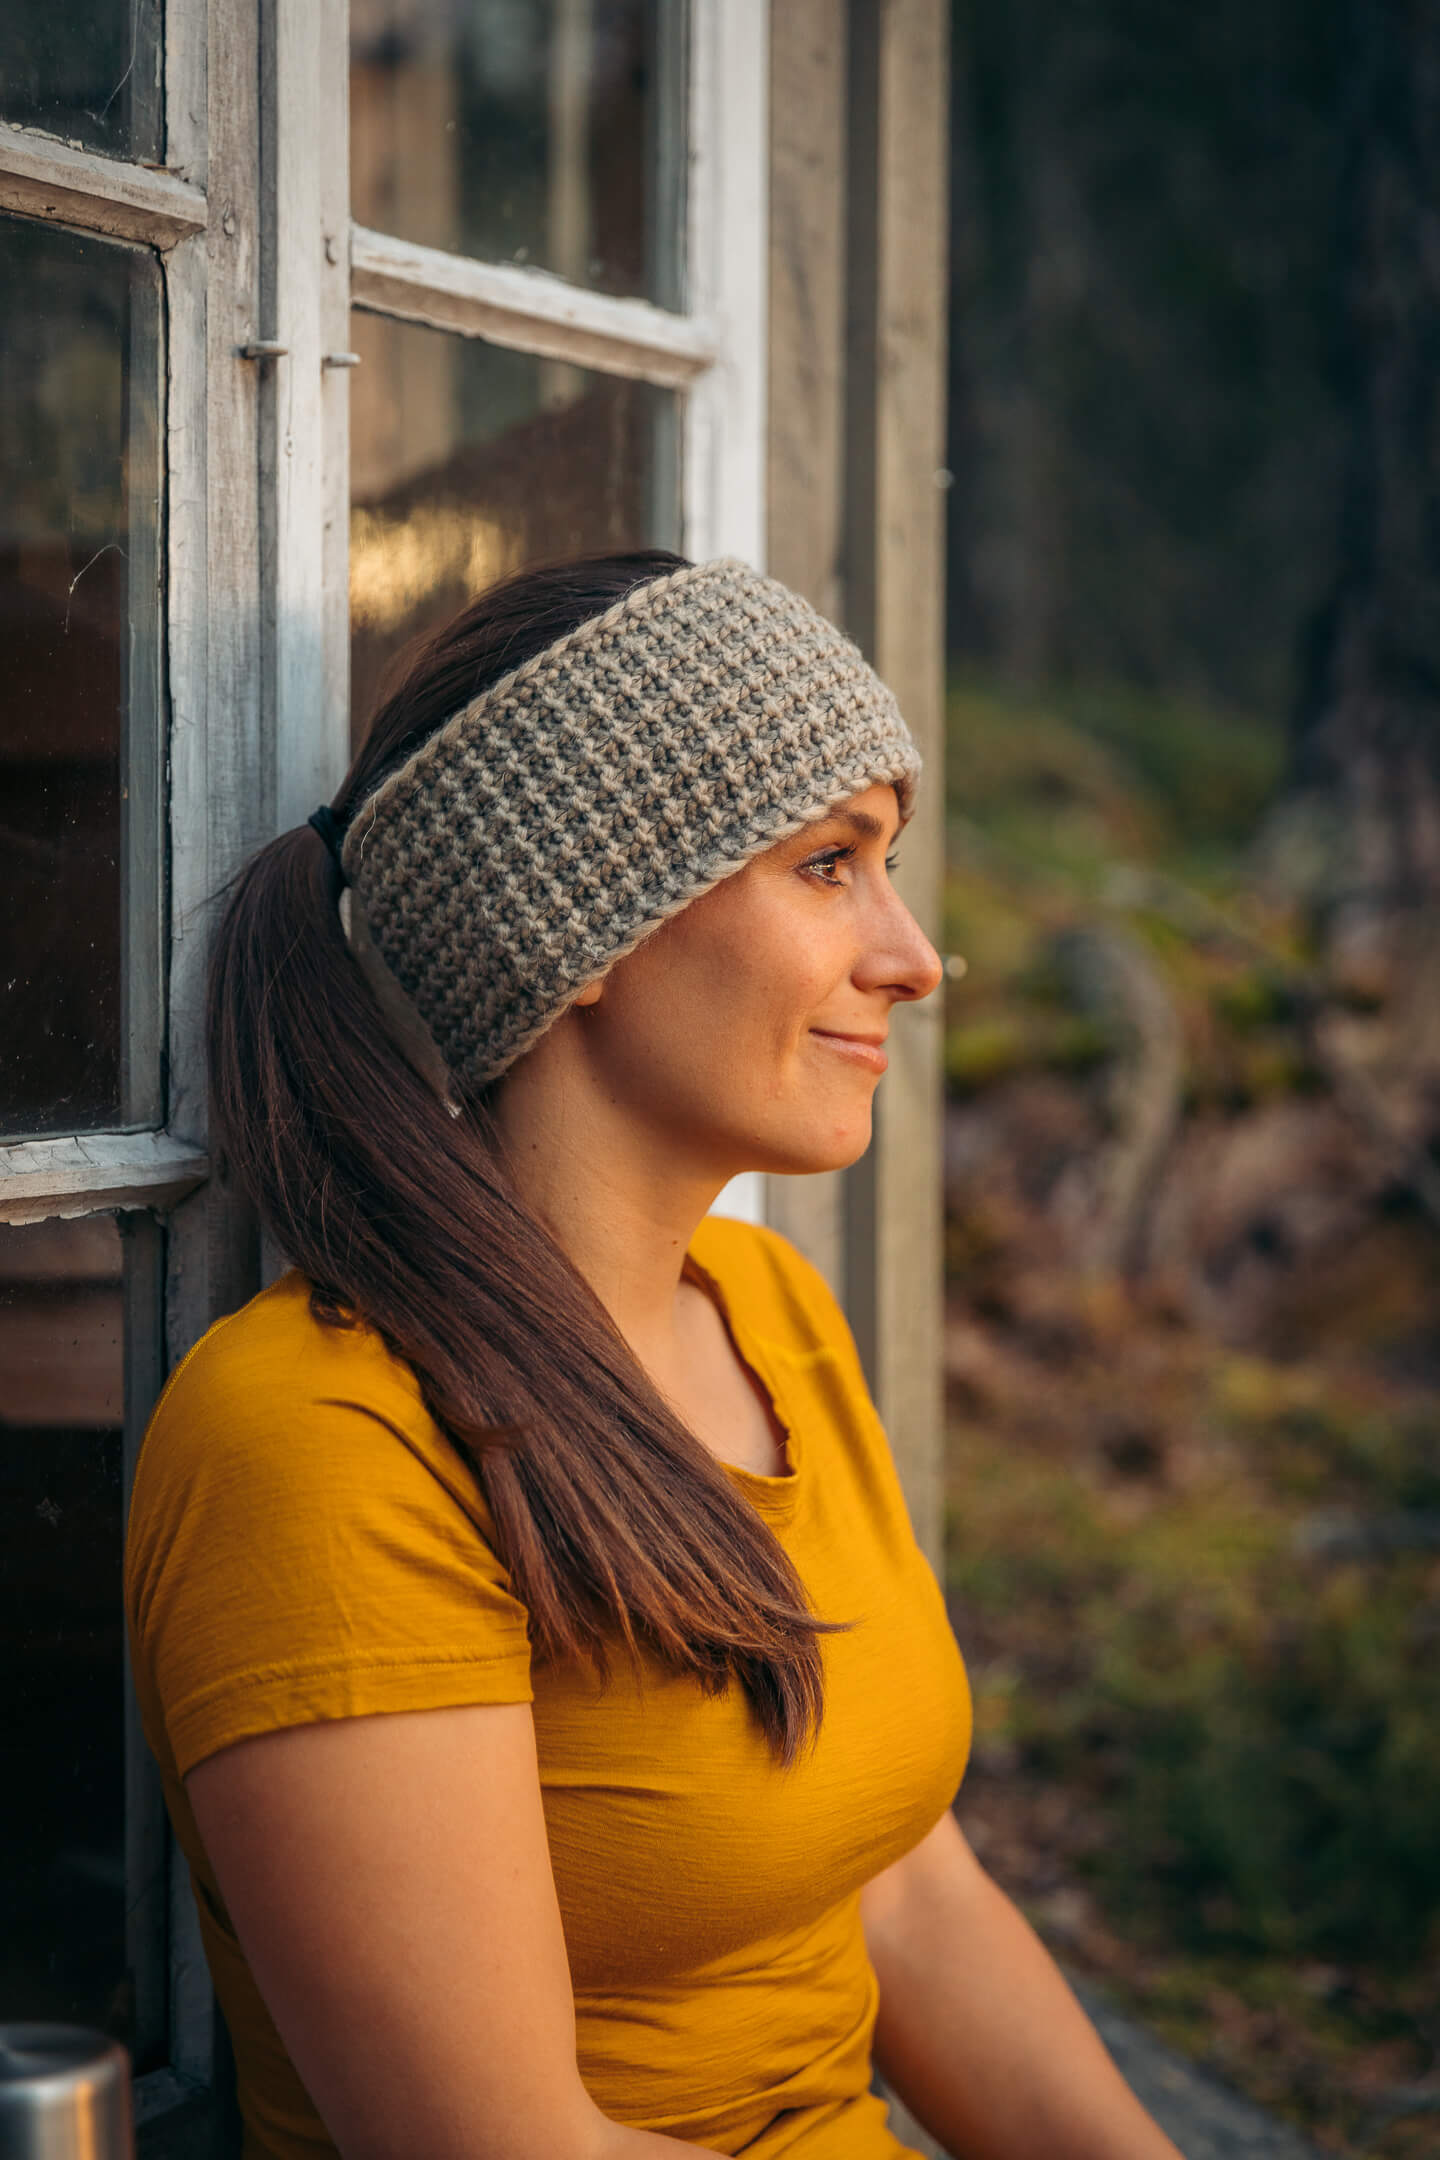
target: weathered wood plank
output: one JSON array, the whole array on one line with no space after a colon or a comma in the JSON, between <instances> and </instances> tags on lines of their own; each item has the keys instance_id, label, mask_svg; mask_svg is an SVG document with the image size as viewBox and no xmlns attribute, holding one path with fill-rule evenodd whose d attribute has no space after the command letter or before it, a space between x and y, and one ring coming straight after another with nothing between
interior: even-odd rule
<instances>
[{"instance_id":1,"label":"weathered wood plank","mask_svg":"<svg viewBox=\"0 0 1440 2160\"><path fill-rule=\"evenodd\" d=\"M943 461L945 412L948 17L937 0L852 0L850 74L850 248L847 411L848 487L847 622L897 696L926 760L927 780L903 842L898 886L932 940L938 936L943 832ZM871 1151L847 1180L847 1285L850 1313L899 1465L920 1542L938 1570L941 1563L941 1104L938 1006L933 1000L894 1013L890 1071L877 1099L877 1131Z\"/></svg>"},{"instance_id":2,"label":"weathered wood plank","mask_svg":"<svg viewBox=\"0 0 1440 2160\"><path fill-rule=\"evenodd\" d=\"M880 670L896 693L926 760L927 780L901 852L900 890L934 943L940 938L944 818L944 467L946 410L949 15L939 0L888 0L883 12L878 108L878 314L875 651ZM897 1052L881 1117L881 1183L876 1257L879 1370L921 1542L938 1572L943 1570L942 1175L941 1011L938 996L898 1013Z\"/></svg>"},{"instance_id":3,"label":"weathered wood plank","mask_svg":"<svg viewBox=\"0 0 1440 2160\"><path fill-rule=\"evenodd\" d=\"M259 697L258 369L239 350L259 334L259 60L254 0L208 0L208 7L168 10L167 155L205 175L214 215L202 239L175 250L169 265L170 339L168 572L171 896L168 1123L171 1133L206 1146L207 1112L202 1023L206 951L216 897L263 830L265 803ZM216 1316L233 1309L257 1286L253 1234L243 1208L213 1179L175 1210L166 1240L165 1352L173 1365ZM210 2085L217 2065L217 2018L184 1859L172 1842L169 1873L170 2070L180 2079ZM167 2131L189 2120L184 2109L165 2118Z\"/></svg>"},{"instance_id":4,"label":"weathered wood plank","mask_svg":"<svg viewBox=\"0 0 1440 2160\"><path fill-rule=\"evenodd\" d=\"M620 299L570 286L543 270L476 261L356 226L351 235L351 290L354 303L404 319L487 339L493 343L671 387L685 387L715 362L720 337L711 322L675 315L639 299Z\"/></svg>"},{"instance_id":5,"label":"weathered wood plank","mask_svg":"<svg viewBox=\"0 0 1440 2160\"><path fill-rule=\"evenodd\" d=\"M209 1163L204 1150L162 1132L96 1134L17 1142L0 1147L0 1223L20 1224L85 1215L98 1210L169 1207L208 1177Z\"/></svg>"},{"instance_id":6,"label":"weathered wood plank","mask_svg":"<svg viewBox=\"0 0 1440 2160\"><path fill-rule=\"evenodd\" d=\"M193 55L184 75L190 98L168 116L185 134L174 153L206 164L216 215L201 244L176 251L170 263L169 566L171 940L168 1129L200 1146L208 1144L202 1023L206 953L217 899L228 877L262 836L265 805L259 695L258 369L238 351L259 333L258 57L255 9L244 0L209 0L204 69ZM255 1287L245 1228L219 1188L212 1184L178 1209L167 1243L167 1353L174 1363L217 1315L239 1303ZM205 104L193 110L203 82Z\"/></svg>"},{"instance_id":7,"label":"weathered wood plank","mask_svg":"<svg viewBox=\"0 0 1440 2160\"><path fill-rule=\"evenodd\" d=\"M699 322L718 326L712 346L715 362L694 384L685 409L685 552L697 559L732 554L763 569L765 560L765 421L767 364L768 114L769 0L693 0L687 279L690 306Z\"/></svg>"},{"instance_id":8,"label":"weathered wood plank","mask_svg":"<svg viewBox=\"0 0 1440 2160\"><path fill-rule=\"evenodd\" d=\"M898 698L927 763L926 783L902 845L898 886L932 940L938 936L943 842L944 660L943 452L945 424L949 16L942 0L851 0L849 301L847 410L848 490L847 621ZM890 1071L878 1096L875 1141L847 1181L846 1267L850 1313L896 1458L919 1541L938 1572L943 1572L942 1226L940 1013L934 999L893 1014ZM940 2147L893 2101L891 2127L915 2153L942 2160Z\"/></svg>"},{"instance_id":9,"label":"weathered wood plank","mask_svg":"<svg viewBox=\"0 0 1440 2160\"><path fill-rule=\"evenodd\" d=\"M348 760L348 724L337 736L325 678L325 448L322 304L327 163L346 152L328 137L337 100L325 90L338 62L324 35L334 10L321 0L278 0L262 12L262 241L263 339L278 341L284 353L261 364L261 494L265 579L262 595L264 700L272 752L269 795L275 831L298 824L333 791Z\"/></svg>"},{"instance_id":10,"label":"weathered wood plank","mask_svg":"<svg viewBox=\"0 0 1440 2160\"><path fill-rule=\"evenodd\" d=\"M771 69L767 558L769 569L833 620L842 614L845 275L845 165L847 22L844 0L791 0L771 13Z\"/></svg>"},{"instance_id":11,"label":"weathered wood plank","mask_svg":"<svg viewBox=\"0 0 1440 2160\"><path fill-rule=\"evenodd\" d=\"M127 1895L125 1917L126 1961L133 1978L134 1998L132 2053L139 2060L153 2060L167 2052L169 2000L167 1859L168 1827L159 1770L146 1742L133 1676L127 1660L124 1682L124 1822ZM136 1213L120 1218L124 1245L124 1364L123 1503L127 1516L140 1443L149 1413L164 1381L163 1232L153 1213Z\"/></svg>"},{"instance_id":12,"label":"weathered wood plank","mask_svg":"<svg viewBox=\"0 0 1440 2160\"><path fill-rule=\"evenodd\" d=\"M349 545L350 495L350 367L331 363L352 346L349 248L350 178L349 66L335 65L323 70L320 85L320 131L327 149L320 175L318 206L322 240L318 270L322 424L322 703L319 725L330 756L338 761L335 782L349 762L351 733ZM348 55L349 33L347 0L323 0L322 52ZM307 817L316 804L310 802L299 814Z\"/></svg>"},{"instance_id":13,"label":"weathered wood plank","mask_svg":"<svg viewBox=\"0 0 1440 2160\"><path fill-rule=\"evenodd\" d=\"M209 206L203 190L169 172L107 158L24 128L0 123L0 208L30 216L78 226L116 238L141 242L163 249L206 227Z\"/></svg>"},{"instance_id":14,"label":"weathered wood plank","mask_svg":"<svg viewBox=\"0 0 1440 2160\"><path fill-rule=\"evenodd\" d=\"M832 620L843 621L844 465L845 180L847 11L843 0L789 0L771 14L771 81L766 542L767 568ZM843 1286L843 1181L839 1173L768 1180L767 1218L799 1247L838 1292Z\"/></svg>"}]
</instances>

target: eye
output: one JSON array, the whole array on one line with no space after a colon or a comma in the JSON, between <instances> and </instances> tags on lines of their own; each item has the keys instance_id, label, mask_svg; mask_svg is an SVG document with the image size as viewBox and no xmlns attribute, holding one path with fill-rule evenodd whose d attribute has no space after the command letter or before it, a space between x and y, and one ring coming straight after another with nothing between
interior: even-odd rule
<instances>
[{"instance_id":1,"label":"eye","mask_svg":"<svg viewBox=\"0 0 1440 2160\"><path fill-rule=\"evenodd\" d=\"M859 851L854 843L832 845L807 859L798 867L815 877L817 881L838 888L841 882L836 873L842 864L852 861ZM892 854L885 858L886 872L892 874L899 868L898 855Z\"/></svg>"},{"instance_id":2,"label":"eye","mask_svg":"<svg viewBox=\"0 0 1440 2160\"><path fill-rule=\"evenodd\" d=\"M814 876L818 882L838 887L840 880L834 874L842 864L852 860L857 852L853 844L840 844L825 849L804 861L801 866L802 870Z\"/></svg>"}]
</instances>

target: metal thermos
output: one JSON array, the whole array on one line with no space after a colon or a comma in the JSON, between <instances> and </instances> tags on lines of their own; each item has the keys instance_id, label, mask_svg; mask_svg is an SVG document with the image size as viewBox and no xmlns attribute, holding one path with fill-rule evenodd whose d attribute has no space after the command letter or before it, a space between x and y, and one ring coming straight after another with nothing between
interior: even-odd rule
<instances>
[{"instance_id":1,"label":"metal thermos","mask_svg":"<svg viewBox=\"0 0 1440 2160\"><path fill-rule=\"evenodd\" d=\"M61 2023L0 2023L0 2160L135 2160L129 2057L123 2048L98 2032Z\"/></svg>"}]
</instances>

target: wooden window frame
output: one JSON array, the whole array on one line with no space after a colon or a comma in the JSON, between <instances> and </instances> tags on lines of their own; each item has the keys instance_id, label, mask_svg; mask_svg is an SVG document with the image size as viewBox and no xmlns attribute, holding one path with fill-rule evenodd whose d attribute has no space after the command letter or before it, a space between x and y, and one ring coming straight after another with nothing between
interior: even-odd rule
<instances>
[{"instance_id":1,"label":"wooden window frame","mask_svg":"<svg viewBox=\"0 0 1440 2160\"><path fill-rule=\"evenodd\" d=\"M237 61L255 34L240 0L180 0L166 8L167 132L164 170L85 151L28 129L0 123L0 209L155 249L164 267L168 322L167 563L170 748L170 1102L162 1128L0 1144L0 1222L144 1205L168 1210L207 1177L202 1088L196 1058L198 927L212 892L265 833L299 822L333 788L346 760L348 691L346 372L339 365L350 306L684 392L683 550L698 558L731 553L764 567L768 0L691 0L686 313L577 289L548 273L447 254L349 225L346 70L320 66L322 54L349 52L346 0L272 0L256 58L276 107L269 169L262 172ZM218 639L205 617L216 573L259 619ZM261 321L244 322L244 267L228 259L260 247ZM206 140L207 45L227 90L210 104L231 121L223 140ZM223 647L229 727L207 725L218 643ZM218 496L229 558L207 559ZM259 505L247 501L246 466L259 461ZM226 302L248 336L224 337ZM284 346L278 358L246 357L246 346ZM316 276L316 236L323 233L325 270ZM219 232L210 227L210 196L220 201Z\"/></svg>"},{"instance_id":2,"label":"wooden window frame","mask_svg":"<svg viewBox=\"0 0 1440 2160\"><path fill-rule=\"evenodd\" d=\"M205 945L215 897L252 849L330 796L348 760L348 322L351 305L683 393L682 549L696 559L732 553L764 568L769 0L689 0L685 311L583 291L543 272L450 255L353 226L348 215L348 0L166 0L164 167L83 151L42 132L0 122L0 210L156 251L164 283L164 636L165 826L153 868L168 923L161 998L167 1091L160 1125L0 1144L0 1224L115 1210L127 1225L126 1492L140 1432L165 1373L213 1319L251 1294L258 1266L254 1227L237 1201L210 1181L201 1023ZM173 1841L126 1677L126 1855L135 1928L150 1931L131 1959L165 1989L168 2065L136 2081L141 2153L186 2151L186 2127L223 2077L224 2048L185 1866ZM731 1212L761 1213L761 1180L740 1180L727 1196Z\"/></svg>"}]
</instances>

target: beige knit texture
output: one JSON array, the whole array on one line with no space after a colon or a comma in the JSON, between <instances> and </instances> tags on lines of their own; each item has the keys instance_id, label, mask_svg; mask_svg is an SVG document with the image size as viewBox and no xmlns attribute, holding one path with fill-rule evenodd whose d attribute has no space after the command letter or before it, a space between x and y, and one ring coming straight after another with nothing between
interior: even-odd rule
<instances>
[{"instance_id":1,"label":"beige knit texture","mask_svg":"<svg viewBox=\"0 0 1440 2160\"><path fill-rule=\"evenodd\" d=\"M765 849L875 784L893 784L908 815L921 761L894 699L852 642L791 590L736 560L722 558L649 581L487 689L441 728L358 809L344 836L343 868L363 903L370 936L454 1073L475 1087L496 1078L561 1015L579 992L670 917Z\"/></svg>"}]
</instances>

